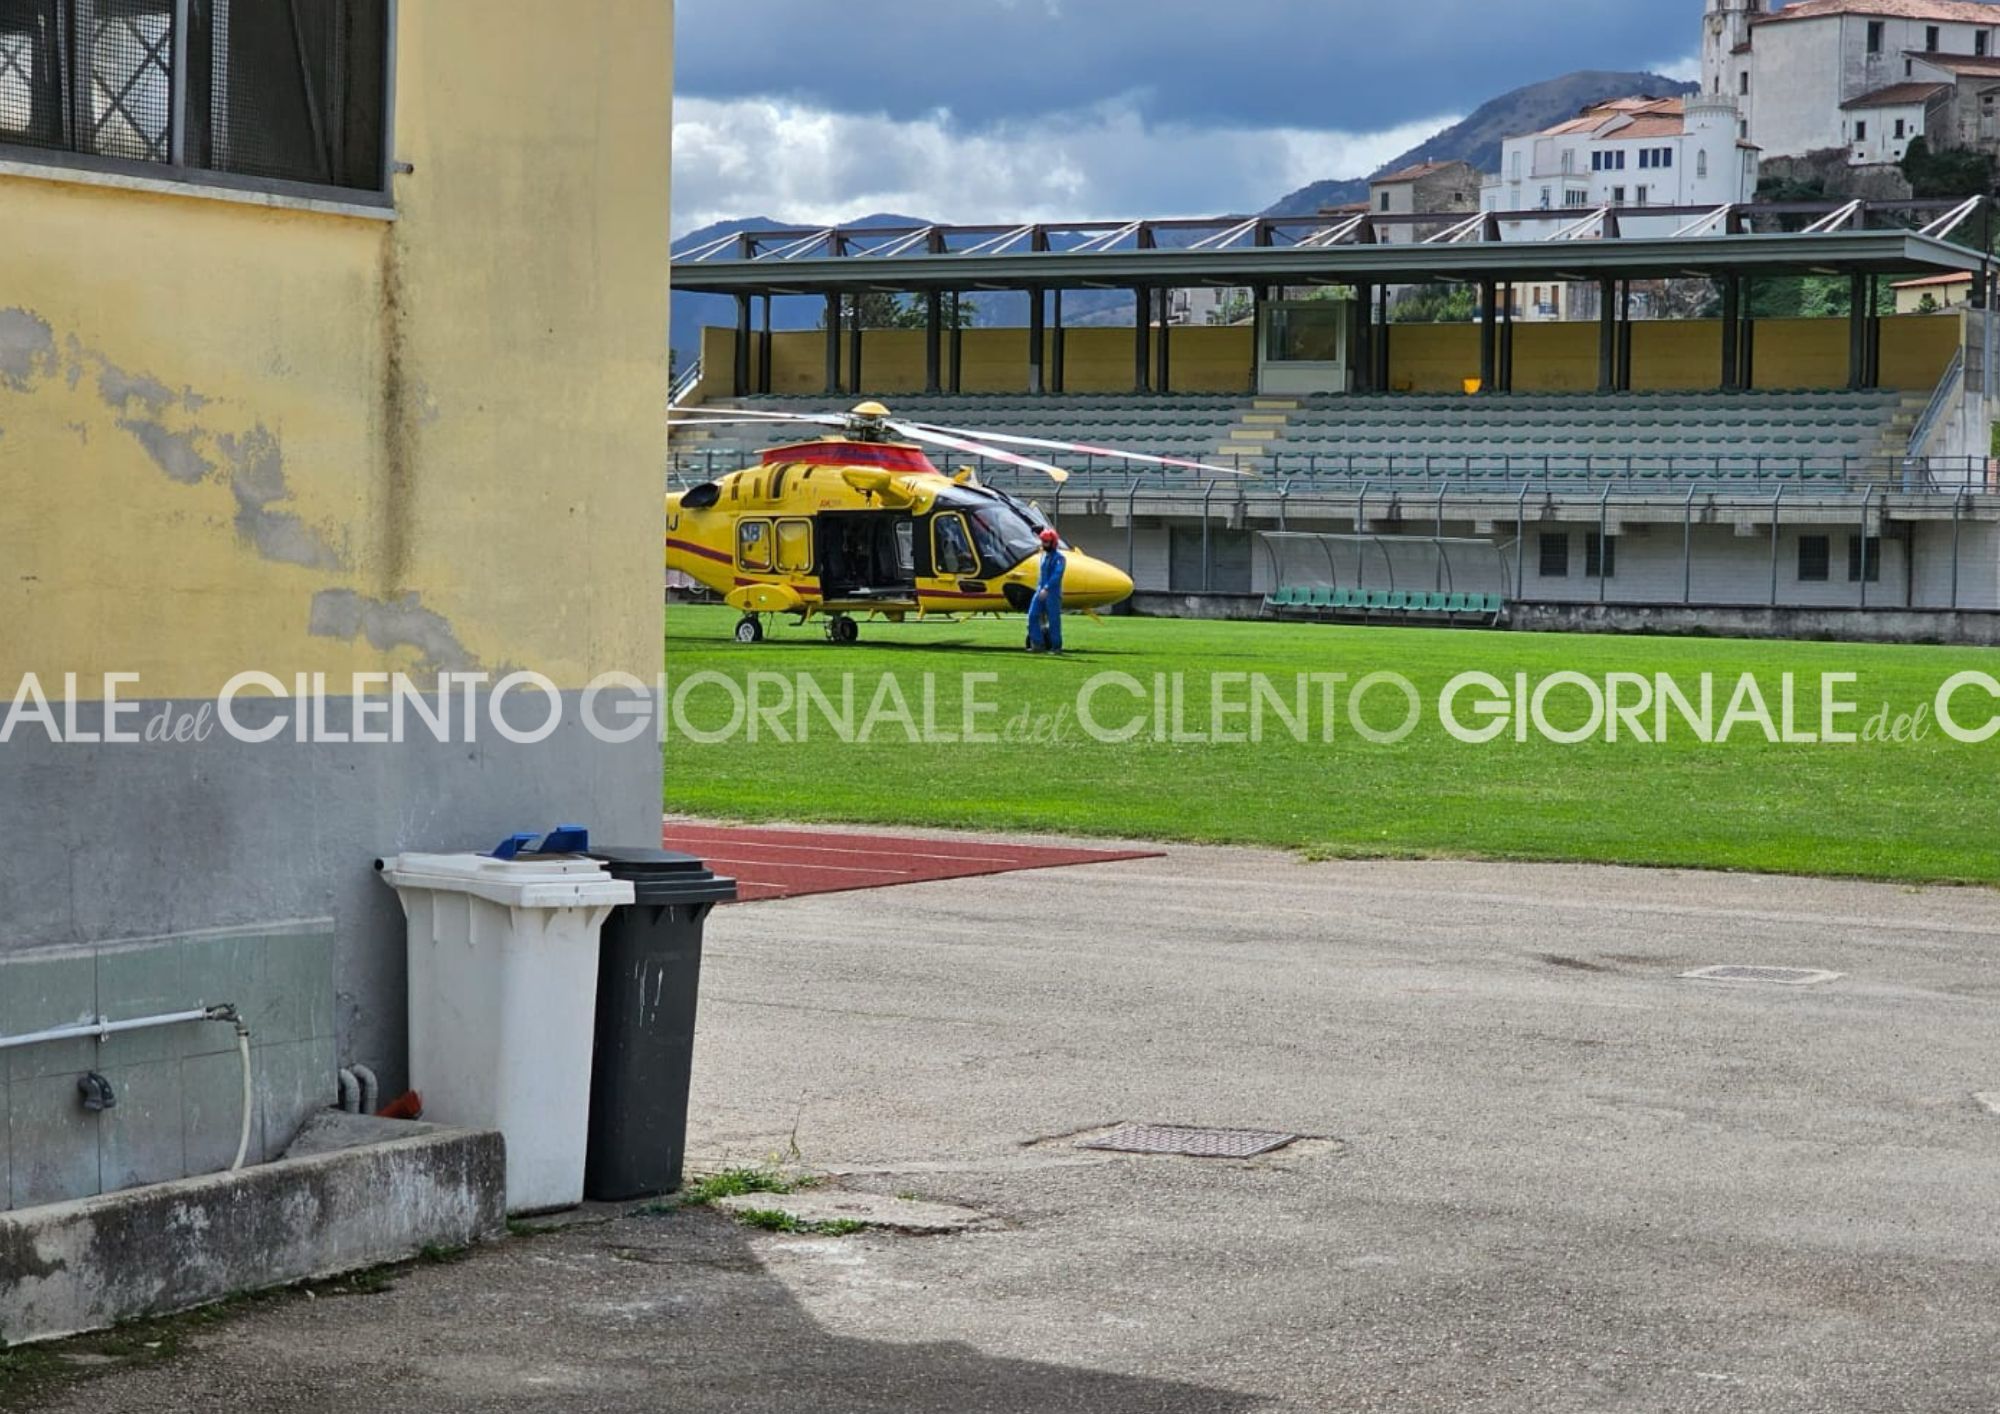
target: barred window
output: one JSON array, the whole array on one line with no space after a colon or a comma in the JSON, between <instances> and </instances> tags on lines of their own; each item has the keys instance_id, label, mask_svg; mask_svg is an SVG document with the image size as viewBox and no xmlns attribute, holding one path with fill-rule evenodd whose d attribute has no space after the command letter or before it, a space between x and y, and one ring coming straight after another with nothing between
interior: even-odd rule
<instances>
[{"instance_id":1,"label":"barred window","mask_svg":"<svg viewBox=\"0 0 2000 1414\"><path fill-rule=\"evenodd\" d=\"M1881 540L1879 536L1849 535L1848 540L1848 581L1854 582L1879 583L1881 576Z\"/></svg>"},{"instance_id":2,"label":"barred window","mask_svg":"<svg viewBox=\"0 0 2000 1414\"><path fill-rule=\"evenodd\" d=\"M1570 535L1566 532L1544 533L1540 535L1539 575L1544 578L1567 578L1569 573L1570 547Z\"/></svg>"},{"instance_id":3,"label":"barred window","mask_svg":"<svg viewBox=\"0 0 2000 1414\"><path fill-rule=\"evenodd\" d=\"M1601 537L1597 531L1589 531L1585 537L1585 577L1593 579L1609 579L1615 577L1616 539L1612 537Z\"/></svg>"},{"instance_id":4,"label":"barred window","mask_svg":"<svg viewBox=\"0 0 2000 1414\"><path fill-rule=\"evenodd\" d=\"M0 144L70 154L94 166L131 164L374 192L384 191L390 0L0 0Z\"/></svg>"},{"instance_id":5,"label":"barred window","mask_svg":"<svg viewBox=\"0 0 2000 1414\"><path fill-rule=\"evenodd\" d=\"M1798 542L1798 577L1801 582L1827 582L1830 574L1830 537L1823 535L1802 535Z\"/></svg>"}]
</instances>

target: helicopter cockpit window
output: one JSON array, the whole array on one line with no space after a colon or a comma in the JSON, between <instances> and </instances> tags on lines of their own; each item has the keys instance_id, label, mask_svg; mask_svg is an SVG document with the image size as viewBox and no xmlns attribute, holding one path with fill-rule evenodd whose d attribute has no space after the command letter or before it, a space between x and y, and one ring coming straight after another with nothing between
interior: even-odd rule
<instances>
[{"instance_id":1,"label":"helicopter cockpit window","mask_svg":"<svg viewBox=\"0 0 2000 1414\"><path fill-rule=\"evenodd\" d=\"M938 515L934 522L934 558L937 574L947 577L971 577L979 574L979 559L973 549L965 518L956 512Z\"/></svg>"},{"instance_id":2,"label":"helicopter cockpit window","mask_svg":"<svg viewBox=\"0 0 2000 1414\"><path fill-rule=\"evenodd\" d=\"M772 567L771 522L759 520L743 520L738 523L738 559L740 568L749 571L769 572Z\"/></svg>"},{"instance_id":3,"label":"helicopter cockpit window","mask_svg":"<svg viewBox=\"0 0 2000 1414\"><path fill-rule=\"evenodd\" d=\"M897 559L899 568L905 576L913 576L915 571L914 534L914 523L908 520L900 520L894 526Z\"/></svg>"},{"instance_id":4,"label":"helicopter cockpit window","mask_svg":"<svg viewBox=\"0 0 2000 1414\"><path fill-rule=\"evenodd\" d=\"M970 517L977 546L982 558L993 565L1011 568L1039 552L1040 548L1037 532L1024 517L1010 507L999 505L990 505L971 511Z\"/></svg>"},{"instance_id":5,"label":"helicopter cockpit window","mask_svg":"<svg viewBox=\"0 0 2000 1414\"><path fill-rule=\"evenodd\" d=\"M813 567L812 536L811 523L803 518L776 522L777 545L776 560L778 572L789 574L806 574L811 572Z\"/></svg>"}]
</instances>

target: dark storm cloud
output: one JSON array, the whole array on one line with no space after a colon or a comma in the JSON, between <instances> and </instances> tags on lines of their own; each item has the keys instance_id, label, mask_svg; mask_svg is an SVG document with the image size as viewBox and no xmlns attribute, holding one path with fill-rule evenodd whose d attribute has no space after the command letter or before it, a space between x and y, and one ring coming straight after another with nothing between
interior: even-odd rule
<instances>
[{"instance_id":1,"label":"dark storm cloud","mask_svg":"<svg viewBox=\"0 0 2000 1414\"><path fill-rule=\"evenodd\" d=\"M970 127L1068 110L1109 98L1127 98L1149 123L1376 129L1431 113L1465 110L1509 88L1579 68L1636 69L1697 51L1701 0L1157 0L678 0L678 90L681 94L725 100L765 94L844 112L880 112L906 119L945 109Z\"/></svg>"}]
</instances>

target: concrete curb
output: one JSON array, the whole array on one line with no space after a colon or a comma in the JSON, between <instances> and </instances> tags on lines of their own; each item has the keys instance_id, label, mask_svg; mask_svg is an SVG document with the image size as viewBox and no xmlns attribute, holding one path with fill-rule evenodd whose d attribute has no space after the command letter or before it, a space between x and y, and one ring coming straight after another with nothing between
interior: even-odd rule
<instances>
[{"instance_id":1,"label":"concrete curb","mask_svg":"<svg viewBox=\"0 0 2000 1414\"><path fill-rule=\"evenodd\" d=\"M498 1235L505 1230L505 1149L499 1133L412 1125L412 1136L292 1157L233 1173L194 1178L0 1215L0 1346L50 1339L108 1327L131 1318L171 1314L248 1291L322 1278L409 1258L428 1246L460 1246Z\"/></svg>"}]
</instances>

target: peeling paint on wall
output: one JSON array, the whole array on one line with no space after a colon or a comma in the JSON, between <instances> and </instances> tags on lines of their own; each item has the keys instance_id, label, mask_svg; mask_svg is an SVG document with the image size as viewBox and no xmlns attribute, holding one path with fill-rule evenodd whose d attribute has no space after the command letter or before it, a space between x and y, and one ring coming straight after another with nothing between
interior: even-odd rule
<instances>
[{"instance_id":1,"label":"peeling paint on wall","mask_svg":"<svg viewBox=\"0 0 2000 1414\"><path fill-rule=\"evenodd\" d=\"M17 391L27 392L36 381L55 374L59 362L52 328L47 322L25 308L0 309L0 383Z\"/></svg>"},{"instance_id":2,"label":"peeling paint on wall","mask_svg":"<svg viewBox=\"0 0 2000 1414\"><path fill-rule=\"evenodd\" d=\"M368 599L350 590L324 590L314 596L309 628L311 635L350 641L362 636L378 651L387 652L405 647L422 653L421 670L426 674L478 670L479 661L463 647L448 619L422 606L420 595L412 592L394 600Z\"/></svg>"},{"instance_id":3,"label":"peeling paint on wall","mask_svg":"<svg viewBox=\"0 0 2000 1414\"><path fill-rule=\"evenodd\" d=\"M225 435L219 439L223 453L231 464L231 488L239 507L235 522L239 535L267 559L317 569L337 570L345 568L343 558L320 533L306 526L296 514L268 509L273 502L289 500L290 494L284 473L282 447L261 423L240 438Z\"/></svg>"},{"instance_id":4,"label":"peeling paint on wall","mask_svg":"<svg viewBox=\"0 0 2000 1414\"><path fill-rule=\"evenodd\" d=\"M173 480L186 485L198 484L216 471L216 465L198 450L196 443L199 433L171 431L157 422L122 417L117 425L136 439L160 470Z\"/></svg>"}]
</instances>

